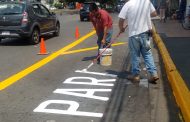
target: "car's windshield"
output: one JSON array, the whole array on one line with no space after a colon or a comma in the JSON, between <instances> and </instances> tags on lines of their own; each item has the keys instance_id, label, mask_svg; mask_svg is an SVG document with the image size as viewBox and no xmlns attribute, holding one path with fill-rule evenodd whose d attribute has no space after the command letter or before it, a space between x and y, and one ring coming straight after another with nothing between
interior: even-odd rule
<instances>
[{"instance_id":1,"label":"car's windshield","mask_svg":"<svg viewBox=\"0 0 190 122\"><path fill-rule=\"evenodd\" d=\"M7 15L18 14L22 14L24 10L24 4L20 3L0 3L0 15Z\"/></svg>"}]
</instances>

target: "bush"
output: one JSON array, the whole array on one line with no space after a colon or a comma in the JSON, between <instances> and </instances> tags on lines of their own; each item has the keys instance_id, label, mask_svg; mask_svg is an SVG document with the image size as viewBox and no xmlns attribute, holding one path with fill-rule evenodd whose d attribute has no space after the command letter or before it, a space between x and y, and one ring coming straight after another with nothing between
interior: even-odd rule
<instances>
[{"instance_id":1,"label":"bush","mask_svg":"<svg viewBox=\"0 0 190 122\"><path fill-rule=\"evenodd\" d=\"M58 2L57 1L54 5L54 7L58 8L59 9L63 9L64 7L62 3Z\"/></svg>"}]
</instances>

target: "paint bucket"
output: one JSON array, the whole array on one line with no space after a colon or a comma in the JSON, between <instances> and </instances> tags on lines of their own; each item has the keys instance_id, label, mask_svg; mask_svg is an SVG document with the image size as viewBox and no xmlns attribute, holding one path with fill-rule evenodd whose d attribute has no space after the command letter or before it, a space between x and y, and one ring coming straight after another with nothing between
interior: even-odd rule
<instances>
[{"instance_id":1,"label":"paint bucket","mask_svg":"<svg viewBox=\"0 0 190 122\"><path fill-rule=\"evenodd\" d=\"M112 49L111 48L107 48L106 51L105 48L102 49L99 49L99 52L101 54L101 57L100 57L100 63L102 66L110 66L112 64ZM104 52L103 51L104 51ZM103 52L103 53L102 52Z\"/></svg>"}]
</instances>

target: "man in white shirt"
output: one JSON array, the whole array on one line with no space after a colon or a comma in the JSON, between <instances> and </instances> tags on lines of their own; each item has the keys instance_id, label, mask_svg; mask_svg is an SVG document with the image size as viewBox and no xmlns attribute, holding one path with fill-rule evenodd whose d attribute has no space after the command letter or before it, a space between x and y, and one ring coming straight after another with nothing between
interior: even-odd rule
<instances>
[{"instance_id":1,"label":"man in white shirt","mask_svg":"<svg viewBox=\"0 0 190 122\"><path fill-rule=\"evenodd\" d=\"M126 19L129 31L129 45L131 60L132 70L132 74L127 76L127 78L133 82L139 82L140 80L140 75L139 77L140 71L140 66L139 68L140 60L140 55L142 55L144 59L147 69L151 76L149 79L149 82L154 83L159 79L154 61L151 50L150 43L150 33L152 29L151 21L151 17L153 17L157 16L156 10L150 1L151 0L129 0L123 7L119 14L119 25L120 33L123 33L125 30L124 23Z\"/></svg>"}]
</instances>

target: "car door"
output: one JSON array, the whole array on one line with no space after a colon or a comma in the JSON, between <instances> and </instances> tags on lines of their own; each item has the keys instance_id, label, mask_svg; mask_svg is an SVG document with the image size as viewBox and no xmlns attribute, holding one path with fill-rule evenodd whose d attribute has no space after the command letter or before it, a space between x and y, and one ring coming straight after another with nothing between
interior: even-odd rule
<instances>
[{"instance_id":1,"label":"car door","mask_svg":"<svg viewBox=\"0 0 190 122\"><path fill-rule=\"evenodd\" d=\"M40 4L32 4L32 8L34 13L34 17L33 18L35 22L39 24L41 33L44 33L45 32L47 27L46 26L48 21L45 19L46 17L45 18L39 5Z\"/></svg>"},{"instance_id":2,"label":"car door","mask_svg":"<svg viewBox=\"0 0 190 122\"><path fill-rule=\"evenodd\" d=\"M50 13L48 9L44 6L41 4L40 3L40 8L44 17L44 19L46 19L45 31L48 32L54 31L55 29L55 20L56 20L54 15Z\"/></svg>"}]
</instances>

